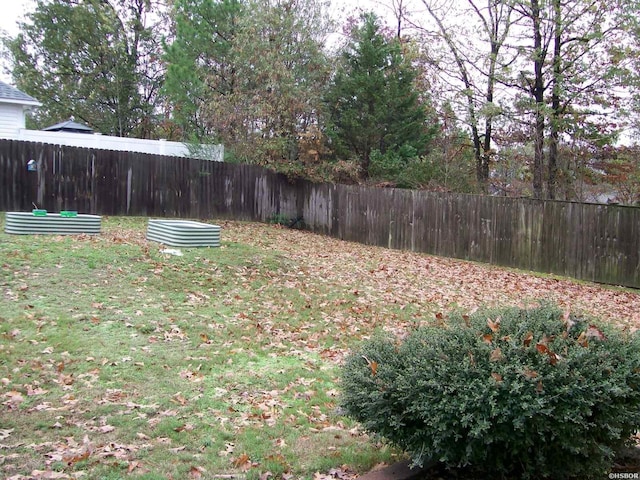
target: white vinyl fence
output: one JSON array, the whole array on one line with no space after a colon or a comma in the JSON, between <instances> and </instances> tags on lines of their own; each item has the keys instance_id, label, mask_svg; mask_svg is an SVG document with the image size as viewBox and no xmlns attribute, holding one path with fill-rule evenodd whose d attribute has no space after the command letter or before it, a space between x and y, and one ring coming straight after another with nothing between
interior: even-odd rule
<instances>
[{"instance_id":1,"label":"white vinyl fence","mask_svg":"<svg viewBox=\"0 0 640 480\"><path fill-rule=\"evenodd\" d=\"M186 157L215 161L223 161L224 145L194 145L163 140L148 140L118 137L95 134L86 134L63 132L52 132L23 129L19 129L16 140L43 143L107 150L125 151L145 153L160 155Z\"/></svg>"}]
</instances>

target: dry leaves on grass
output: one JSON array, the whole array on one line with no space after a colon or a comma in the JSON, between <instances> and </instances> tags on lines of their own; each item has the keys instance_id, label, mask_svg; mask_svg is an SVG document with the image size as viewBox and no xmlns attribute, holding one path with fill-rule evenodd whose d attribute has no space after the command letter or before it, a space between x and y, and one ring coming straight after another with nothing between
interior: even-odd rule
<instances>
[{"instance_id":1,"label":"dry leaves on grass","mask_svg":"<svg viewBox=\"0 0 640 480\"><path fill-rule=\"evenodd\" d=\"M327 285L352 286L354 297L360 297L363 308L369 303L380 302L400 307L412 306L434 312L446 311L453 307L470 310L483 306L511 305L522 306L541 300L551 300L576 312L583 312L636 329L640 326L640 296L632 291L556 277L549 277L482 264L352 243L302 231L260 225L227 222L223 230L225 239L284 252L287 258L295 262L297 270L286 275L291 287L303 291L309 278L315 278Z\"/></svg>"},{"instance_id":2,"label":"dry leaves on grass","mask_svg":"<svg viewBox=\"0 0 640 480\"><path fill-rule=\"evenodd\" d=\"M149 362L135 363L140 368L153 362L152 350L160 343L186 348L195 341L204 357L187 359L169 373L185 388L205 389L207 375L201 366L216 356L214 348L225 349L230 361L257 345L277 356L287 355L333 366L341 362L354 339L369 335L377 327L400 335L420 321L443 321L449 309L459 308L470 311L481 306L522 306L541 300L553 300L571 312L589 314L636 329L640 324L640 297L635 292L466 262L345 242L314 234L265 225L224 222L222 241L254 246L277 255L273 267L265 268L260 257L243 259L244 265L216 265L215 251L203 253L189 267L197 273L190 285L179 285L184 295L180 313L201 323L195 332L171 319L163 322L150 317L145 289L153 277L184 267L172 258L158 260L155 251L161 247L147 241L142 231L123 228L108 229L101 237L78 237L77 242L93 242L98 249L110 244L132 244L140 247L142 255L136 260L148 268L148 274L135 280L136 306L124 325L136 335L148 335L139 351L149 354ZM47 470L36 471L38 478L70 478L49 468L55 462L74 465L109 458L128 464L128 473L142 473L145 467L136 456L140 449L162 449L176 453L184 451L184 445L167 448L172 440L137 432L135 445L113 440L120 434L109 422L94 418L64 425L64 421L49 428L57 433L62 426L72 425L87 433L81 441L72 437L31 446L46 462ZM321 393L333 400L338 393L336 389L314 385L312 374L286 385L248 390L217 387L216 398L225 399L225 406L207 412L217 424L236 432L249 428L265 428L281 423L295 425L286 403L292 400L314 401ZM58 348L35 340L41 358L32 367L51 377L49 385L32 382L22 389L16 389L7 378L0 402L8 412L24 407L23 402L35 402L28 412L51 409L63 412L78 408L77 389L95 386L102 368L132 363L131 356L97 359L86 357L96 368L77 377L67 372ZM185 434L200 431L197 418L183 418L179 413L193 405L195 396L180 391L169 396L170 406L136 404L133 396L121 389L108 389L95 402L97 406L117 406L117 414L137 414L151 432L167 418L175 419L171 432ZM311 435L343 431L345 437L356 434L317 405L297 414ZM215 452L238 471L247 471L260 463L253 452L246 452L229 442L218 446ZM118 298L91 302L91 312L83 312L77 321L93 326L101 325L103 316L114 314ZM203 321L199 309L214 302L229 308L233 312L219 322ZM314 480L351 480L356 475L346 467L315 473ZM58 403L37 402L52 386L67 393ZM217 344L217 331L234 327L243 336ZM189 478L206 478L207 471L199 465L190 469ZM225 290L215 291L215 281L225 270ZM503 354L498 347L491 351L490 361L500 362ZM275 451L288 447L281 437L272 441ZM491 318L489 327L498 339L499 320ZM133 332L134 322L145 322L148 331ZM17 298L26 291L17 287L4 295ZM12 430L0 430L0 441L14 436ZM21 331L13 330L6 335L10 342L21 336ZM285 291L295 292L300 303L295 305ZM123 271L106 269L104 275L121 275ZM369 362L372 374L376 375L378 364ZM536 372L526 371L522 374L535 378ZM485 340L490 344L496 340L489 334Z\"/></svg>"}]
</instances>

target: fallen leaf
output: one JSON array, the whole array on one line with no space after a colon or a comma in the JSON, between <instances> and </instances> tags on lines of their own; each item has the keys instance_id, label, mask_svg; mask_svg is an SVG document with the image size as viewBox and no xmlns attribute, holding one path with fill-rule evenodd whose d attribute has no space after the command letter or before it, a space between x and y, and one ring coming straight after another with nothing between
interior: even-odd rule
<instances>
[{"instance_id":1,"label":"fallen leaf","mask_svg":"<svg viewBox=\"0 0 640 480\"><path fill-rule=\"evenodd\" d=\"M33 470L31 473L31 477L35 478L39 480L68 480L72 478L66 473L49 470L44 471L38 470ZM22 479L26 477L22 477Z\"/></svg>"},{"instance_id":2,"label":"fallen leaf","mask_svg":"<svg viewBox=\"0 0 640 480\"><path fill-rule=\"evenodd\" d=\"M501 349L498 347L491 352L490 356L490 360L491 362L495 362L499 361L503 359L503 355Z\"/></svg>"},{"instance_id":3,"label":"fallen leaf","mask_svg":"<svg viewBox=\"0 0 640 480\"><path fill-rule=\"evenodd\" d=\"M495 333L499 330L501 320L499 316L495 321L491 320L492 319L487 319L487 325L491 330L491 331Z\"/></svg>"},{"instance_id":4,"label":"fallen leaf","mask_svg":"<svg viewBox=\"0 0 640 480\"><path fill-rule=\"evenodd\" d=\"M469 360L470 365L474 367L476 366L476 363L475 358L472 352L468 352Z\"/></svg>"},{"instance_id":5,"label":"fallen leaf","mask_svg":"<svg viewBox=\"0 0 640 480\"><path fill-rule=\"evenodd\" d=\"M7 338L12 339L13 339L17 338L20 334L22 332L18 329L14 329L9 332L3 335Z\"/></svg>"},{"instance_id":6,"label":"fallen leaf","mask_svg":"<svg viewBox=\"0 0 640 480\"><path fill-rule=\"evenodd\" d=\"M70 457L64 457L63 460L66 464L70 466L81 461L85 460L90 457L88 456L90 455L88 451L85 452L79 455Z\"/></svg>"},{"instance_id":7,"label":"fallen leaf","mask_svg":"<svg viewBox=\"0 0 640 480\"><path fill-rule=\"evenodd\" d=\"M16 405L23 402L25 400L24 399L21 393L17 391L13 390L4 394L4 397L8 398L8 403L10 403Z\"/></svg>"},{"instance_id":8,"label":"fallen leaf","mask_svg":"<svg viewBox=\"0 0 640 480\"><path fill-rule=\"evenodd\" d=\"M594 325L589 325L584 335L588 338L593 338L599 340L606 340L606 337L599 328Z\"/></svg>"},{"instance_id":9,"label":"fallen leaf","mask_svg":"<svg viewBox=\"0 0 640 480\"><path fill-rule=\"evenodd\" d=\"M30 385L27 385L27 396L31 396L42 395L48 393L48 391L43 389L39 387L34 387Z\"/></svg>"},{"instance_id":10,"label":"fallen leaf","mask_svg":"<svg viewBox=\"0 0 640 480\"><path fill-rule=\"evenodd\" d=\"M563 358L559 355L553 352L549 352L548 357L549 355L549 360L552 365L556 365L558 361L562 359Z\"/></svg>"},{"instance_id":11,"label":"fallen leaf","mask_svg":"<svg viewBox=\"0 0 640 480\"><path fill-rule=\"evenodd\" d=\"M186 431L193 431L195 427L194 426L193 424L187 424L174 428L174 431L178 432L178 433Z\"/></svg>"},{"instance_id":12,"label":"fallen leaf","mask_svg":"<svg viewBox=\"0 0 640 480\"><path fill-rule=\"evenodd\" d=\"M372 376L375 376L377 373L378 366L378 362L369 360L366 356L363 356L364 359L367 363L371 370Z\"/></svg>"},{"instance_id":13,"label":"fallen leaf","mask_svg":"<svg viewBox=\"0 0 640 480\"><path fill-rule=\"evenodd\" d=\"M542 354L546 354L549 358L549 360L552 365L556 365L557 363L562 357L556 353L550 350L546 345L539 343L537 344L536 345L536 349Z\"/></svg>"},{"instance_id":14,"label":"fallen leaf","mask_svg":"<svg viewBox=\"0 0 640 480\"><path fill-rule=\"evenodd\" d=\"M232 461L233 466L236 468L240 469L242 471L247 471L251 468L252 464L252 463L249 456L245 453L244 453Z\"/></svg>"},{"instance_id":15,"label":"fallen leaf","mask_svg":"<svg viewBox=\"0 0 640 480\"><path fill-rule=\"evenodd\" d=\"M586 334L586 332L581 332L577 339L577 343L583 347L588 347L589 343Z\"/></svg>"},{"instance_id":16,"label":"fallen leaf","mask_svg":"<svg viewBox=\"0 0 640 480\"><path fill-rule=\"evenodd\" d=\"M187 405L188 401L181 393L182 392L177 392L179 393L174 394L171 399L172 402L180 405L183 406Z\"/></svg>"},{"instance_id":17,"label":"fallen leaf","mask_svg":"<svg viewBox=\"0 0 640 480\"><path fill-rule=\"evenodd\" d=\"M273 442L274 446L280 448L285 448L287 445L284 439L280 438L273 440Z\"/></svg>"},{"instance_id":18,"label":"fallen leaf","mask_svg":"<svg viewBox=\"0 0 640 480\"><path fill-rule=\"evenodd\" d=\"M203 467L196 466L192 466L189 471L189 476L193 478L200 478L206 473L206 469Z\"/></svg>"},{"instance_id":19,"label":"fallen leaf","mask_svg":"<svg viewBox=\"0 0 640 480\"><path fill-rule=\"evenodd\" d=\"M333 468L329 470L328 474L332 477L336 479L343 480L350 480L356 478L357 476L356 474L348 469L344 466L338 468Z\"/></svg>"},{"instance_id":20,"label":"fallen leaf","mask_svg":"<svg viewBox=\"0 0 640 480\"><path fill-rule=\"evenodd\" d=\"M73 384L75 380L73 374L59 374L58 379L58 383L65 385L73 385Z\"/></svg>"},{"instance_id":21,"label":"fallen leaf","mask_svg":"<svg viewBox=\"0 0 640 480\"><path fill-rule=\"evenodd\" d=\"M549 349L546 345L539 343L535 345L537 346L536 347L537 351L542 354L547 354L551 351Z\"/></svg>"},{"instance_id":22,"label":"fallen leaf","mask_svg":"<svg viewBox=\"0 0 640 480\"><path fill-rule=\"evenodd\" d=\"M229 456L227 455L233 454L235 448L235 444L233 443L226 443L225 445L225 449L219 452L218 455L224 457Z\"/></svg>"},{"instance_id":23,"label":"fallen leaf","mask_svg":"<svg viewBox=\"0 0 640 480\"><path fill-rule=\"evenodd\" d=\"M571 311L569 307L565 309L562 316L562 320L565 325L566 329L566 332L569 332L573 327L576 323L571 317Z\"/></svg>"}]
</instances>

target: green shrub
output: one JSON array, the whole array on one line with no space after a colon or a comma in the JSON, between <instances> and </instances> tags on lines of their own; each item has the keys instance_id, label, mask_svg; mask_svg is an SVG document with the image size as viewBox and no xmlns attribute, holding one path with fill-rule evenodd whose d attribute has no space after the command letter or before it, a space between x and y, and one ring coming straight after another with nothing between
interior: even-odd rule
<instances>
[{"instance_id":1,"label":"green shrub","mask_svg":"<svg viewBox=\"0 0 640 480\"><path fill-rule=\"evenodd\" d=\"M453 315L444 326L419 328L401 342L381 337L367 342L348 358L342 372L343 409L370 431L376 433L410 453L416 465L430 459L442 462L449 467L466 467L495 476L522 478L600 478L611 466L615 452L627 443L640 424L640 337L607 326L566 317L556 307L544 305L531 310L511 309L477 312L471 316Z\"/></svg>"},{"instance_id":2,"label":"green shrub","mask_svg":"<svg viewBox=\"0 0 640 480\"><path fill-rule=\"evenodd\" d=\"M305 225L304 220L302 216L293 217L283 214L279 213L271 215L267 220L267 223L274 224L296 229L304 229Z\"/></svg>"},{"instance_id":3,"label":"green shrub","mask_svg":"<svg viewBox=\"0 0 640 480\"><path fill-rule=\"evenodd\" d=\"M442 165L432 161L431 156L414 158L407 162L406 168L398 175L396 181L398 188L408 188L417 189L426 188L431 189L438 188L447 189L447 181L445 171Z\"/></svg>"},{"instance_id":4,"label":"green shrub","mask_svg":"<svg viewBox=\"0 0 640 480\"><path fill-rule=\"evenodd\" d=\"M416 158L417 152L415 148L407 144L405 144L398 148L389 150L383 154L378 150L373 150L371 153L369 171L370 177L383 180L395 181L411 160Z\"/></svg>"}]
</instances>

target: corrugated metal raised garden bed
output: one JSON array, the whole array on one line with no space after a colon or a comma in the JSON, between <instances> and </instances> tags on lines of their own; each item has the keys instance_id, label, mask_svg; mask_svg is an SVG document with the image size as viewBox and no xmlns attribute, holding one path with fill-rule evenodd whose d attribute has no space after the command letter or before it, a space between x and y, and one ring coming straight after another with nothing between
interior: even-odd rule
<instances>
[{"instance_id":1,"label":"corrugated metal raised garden bed","mask_svg":"<svg viewBox=\"0 0 640 480\"><path fill-rule=\"evenodd\" d=\"M73 212L49 213L44 210L35 210L32 212L7 212L5 220L5 233L12 234L45 234L66 235L89 234L99 234L101 230L101 217L96 215L80 214Z\"/></svg>"},{"instance_id":2,"label":"corrugated metal raised garden bed","mask_svg":"<svg viewBox=\"0 0 640 480\"><path fill-rule=\"evenodd\" d=\"M181 247L220 247L221 230L220 226L193 221L181 220L149 219L146 237L147 239L167 245Z\"/></svg>"}]
</instances>

